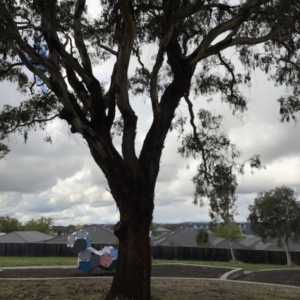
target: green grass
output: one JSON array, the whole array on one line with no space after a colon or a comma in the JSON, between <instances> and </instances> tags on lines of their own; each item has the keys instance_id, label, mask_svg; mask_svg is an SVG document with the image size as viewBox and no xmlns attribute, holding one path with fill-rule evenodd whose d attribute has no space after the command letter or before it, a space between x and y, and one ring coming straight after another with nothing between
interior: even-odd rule
<instances>
[{"instance_id":1,"label":"green grass","mask_svg":"<svg viewBox=\"0 0 300 300\"><path fill-rule=\"evenodd\" d=\"M247 284L231 281L223 281L168 279L156 278L151 279L151 287L153 300L227 300L296 300L300 299L300 290L281 286L275 286ZM0 281L0 300L54 300L97 300L102 299L108 291L111 285L111 278L92 279L56 280L34 281Z\"/></svg>"},{"instance_id":2,"label":"green grass","mask_svg":"<svg viewBox=\"0 0 300 300\"><path fill-rule=\"evenodd\" d=\"M44 266L67 265L77 265L77 257L6 257L0 256L0 267L28 266ZM177 263L190 264L220 267L224 267L243 268L248 271L255 271L267 269L278 269L287 268L287 266L285 265L258 264L240 263L237 264L229 262L221 262L199 261L192 261L170 260L154 260L152 264ZM297 266L293 266L290 268L300 268L298 264Z\"/></svg>"},{"instance_id":3,"label":"green grass","mask_svg":"<svg viewBox=\"0 0 300 300\"><path fill-rule=\"evenodd\" d=\"M25 266L43 266L62 265L76 265L77 263L77 257L6 257L0 256L0 267L4 267Z\"/></svg>"},{"instance_id":4,"label":"green grass","mask_svg":"<svg viewBox=\"0 0 300 300\"><path fill-rule=\"evenodd\" d=\"M246 270L247 271L256 271L268 269L279 269L288 268L286 265L280 265L264 264L260 264L240 263L223 262L199 261L191 261L171 260L154 260L153 264L174 263L181 263L186 264L201 265L219 267L226 267L231 268L229 267L236 268L242 268ZM290 268L300 268L299 264L291 267Z\"/></svg>"}]
</instances>

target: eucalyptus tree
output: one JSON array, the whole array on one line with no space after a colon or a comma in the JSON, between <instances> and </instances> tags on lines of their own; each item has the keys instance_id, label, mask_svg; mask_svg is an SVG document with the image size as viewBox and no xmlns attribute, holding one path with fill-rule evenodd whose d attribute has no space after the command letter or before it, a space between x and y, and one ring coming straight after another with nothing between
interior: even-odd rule
<instances>
[{"instance_id":1,"label":"eucalyptus tree","mask_svg":"<svg viewBox=\"0 0 300 300\"><path fill-rule=\"evenodd\" d=\"M36 219L32 219L28 221L24 224L23 229L27 231L38 231L46 234L50 234L54 231L52 231L52 227L54 223L54 221L52 217L48 217L42 216L40 218Z\"/></svg>"},{"instance_id":2,"label":"eucalyptus tree","mask_svg":"<svg viewBox=\"0 0 300 300\"><path fill-rule=\"evenodd\" d=\"M15 231L19 231L23 230L22 225L22 223L17 219L12 217L6 216L0 216L0 232L5 233L9 233Z\"/></svg>"},{"instance_id":3,"label":"eucalyptus tree","mask_svg":"<svg viewBox=\"0 0 300 300\"><path fill-rule=\"evenodd\" d=\"M250 222L252 231L265 242L271 239L276 240L279 247L285 247L288 266L292 265L290 250L290 243L292 242L296 243L300 242L300 203L297 199L297 195L293 189L283 186L267 191L260 192L254 200L254 204L250 205L249 206L250 213L248 219Z\"/></svg>"},{"instance_id":4,"label":"eucalyptus tree","mask_svg":"<svg viewBox=\"0 0 300 300\"><path fill-rule=\"evenodd\" d=\"M209 213L212 221L210 225L214 234L221 237L229 239L231 255L234 263L236 260L233 248L233 241L237 241L241 239L241 235L240 231L238 227L234 221L234 216L238 214L237 209L235 203L237 199L235 192L237 184L236 178L236 174L231 171L231 173L224 173L218 180L216 184L212 185L211 191L208 195L209 200L210 204L210 209ZM238 171L243 172L243 169Z\"/></svg>"},{"instance_id":5,"label":"eucalyptus tree","mask_svg":"<svg viewBox=\"0 0 300 300\"><path fill-rule=\"evenodd\" d=\"M201 227L198 231L197 235L196 236L196 242L199 247L210 247L211 245L209 241L209 237L208 233L205 229L201 229Z\"/></svg>"},{"instance_id":6,"label":"eucalyptus tree","mask_svg":"<svg viewBox=\"0 0 300 300\"><path fill-rule=\"evenodd\" d=\"M218 180L234 168L238 153L234 150L229 158L224 153L232 146L215 132L213 124L219 118L204 110L195 113L191 97L198 99L200 95L218 93L223 101L230 105L234 113L241 113L247 109L247 100L239 90L240 86L250 82L252 69L260 68L269 74L269 78L277 84L287 84L290 89L290 95L280 98L282 120L289 120L299 108L299 20L300 2L295 0L243 0L237 1L215 0L100 0L101 14L96 19L90 16L84 0L0 0L0 79L17 83L20 92L27 93L28 99L16 107L5 105L0 116L1 157L9 152L5 139L18 130L27 140L29 131L38 127L44 128L49 121L59 118L69 123L71 133L81 135L86 142L96 163L105 175L112 194L120 213L120 220L115 226L114 231L119 240L119 255L117 269L107 298L151 299L150 286L151 260L148 233L154 207L154 192L166 136L172 128L177 128L183 137L180 152L183 156L201 157L198 172L194 179L196 186L195 200L206 195L211 185L217 186ZM152 122L146 135L140 152L136 153L135 146L138 114L133 108L132 101L141 94L150 101ZM103 79L96 76L95 68L109 58L115 61L111 69L110 83L104 85ZM176 110L181 101L185 101L189 110L191 134L183 129L187 119L182 117L175 120ZM245 69L244 73L239 73L225 50L233 48ZM155 53L150 64L143 60L142 50L148 45L154 45ZM122 140L120 153L113 140L113 133L121 134ZM134 72L129 72L129 67L135 62L139 63ZM252 166L259 163L258 157L253 157ZM195 119L200 116L199 126Z\"/></svg>"}]
</instances>

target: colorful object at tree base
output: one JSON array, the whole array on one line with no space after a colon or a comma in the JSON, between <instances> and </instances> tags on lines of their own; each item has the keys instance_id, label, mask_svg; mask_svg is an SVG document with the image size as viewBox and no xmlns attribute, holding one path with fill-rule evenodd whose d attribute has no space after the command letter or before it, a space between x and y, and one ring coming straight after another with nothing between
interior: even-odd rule
<instances>
[{"instance_id":1,"label":"colorful object at tree base","mask_svg":"<svg viewBox=\"0 0 300 300\"><path fill-rule=\"evenodd\" d=\"M90 235L83 229L78 230L68 237L68 241L67 245L74 253L78 255L78 259L77 266L78 264L78 269L86 273L87 273L98 267L108 271L112 271L115 270L118 256L118 250L114 248L109 246L105 246L102 250L98 251L91 247L92 241Z\"/></svg>"}]
</instances>

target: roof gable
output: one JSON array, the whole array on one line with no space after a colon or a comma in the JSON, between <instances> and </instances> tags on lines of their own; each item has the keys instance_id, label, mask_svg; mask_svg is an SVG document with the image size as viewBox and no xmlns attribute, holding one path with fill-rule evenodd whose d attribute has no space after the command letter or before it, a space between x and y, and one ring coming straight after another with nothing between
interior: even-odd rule
<instances>
[{"instance_id":1,"label":"roof gable","mask_svg":"<svg viewBox=\"0 0 300 300\"><path fill-rule=\"evenodd\" d=\"M53 236L36 231L13 231L15 232L8 233L2 236L0 236L0 243L18 243L35 242L39 242L46 241L52 238L53 238Z\"/></svg>"},{"instance_id":2,"label":"roof gable","mask_svg":"<svg viewBox=\"0 0 300 300\"><path fill-rule=\"evenodd\" d=\"M112 230L103 227L98 225L90 225L83 228L84 229L88 232L91 237L92 241L92 243L97 244L114 244L118 243L118 239L117 238L114 234ZM75 231L59 236L47 241L47 243L51 243L56 244L63 243L67 244L68 238L69 236L73 234L76 230Z\"/></svg>"}]
</instances>

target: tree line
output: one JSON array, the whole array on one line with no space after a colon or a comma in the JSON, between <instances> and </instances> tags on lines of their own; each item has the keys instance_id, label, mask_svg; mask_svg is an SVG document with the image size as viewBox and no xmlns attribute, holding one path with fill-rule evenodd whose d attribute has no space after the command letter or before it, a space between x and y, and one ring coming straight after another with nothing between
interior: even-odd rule
<instances>
[{"instance_id":1,"label":"tree line","mask_svg":"<svg viewBox=\"0 0 300 300\"><path fill-rule=\"evenodd\" d=\"M293 263L291 259L290 247L291 243L300 243L300 203L297 198L297 194L295 190L285 186L282 186L268 191L259 192L253 203L248 208L250 212L247 220L250 222L253 233L257 236L261 238L264 243L270 241L275 241L278 247L284 247L286 252L287 260L287 265L291 266ZM222 222L217 223L218 218L214 218L210 225L211 232L217 236L229 239L232 259L235 263L236 261L232 244L233 240L237 242L244 238L238 226L234 221L232 212L236 210L234 202L237 199L233 197L234 201L223 201L221 206L230 217L222 219ZM200 229L196 237L197 246L211 247L208 234L205 230ZM220 208L220 205L216 207Z\"/></svg>"},{"instance_id":2,"label":"tree line","mask_svg":"<svg viewBox=\"0 0 300 300\"><path fill-rule=\"evenodd\" d=\"M47 234L51 234L52 232L52 226L54 223L54 221L52 217L48 217L42 216L40 218L34 219L33 218L28 221L24 224L21 222L16 218L8 216L0 216L0 232L7 233L13 232L16 231L38 231Z\"/></svg>"}]
</instances>

